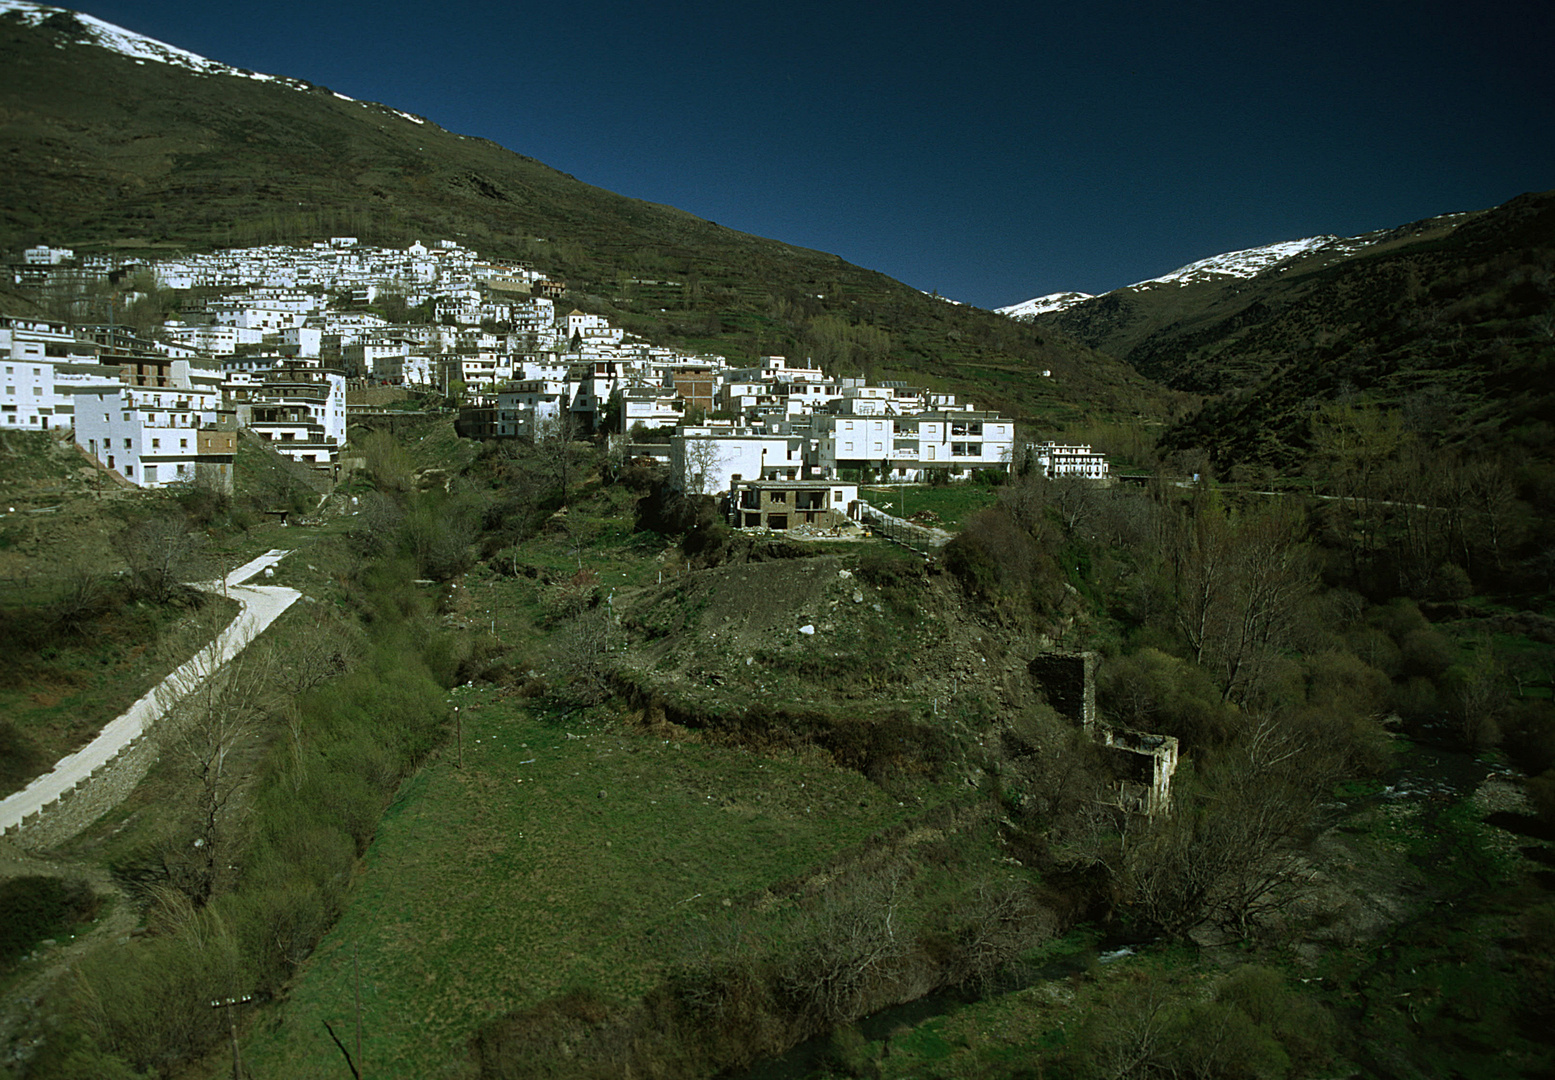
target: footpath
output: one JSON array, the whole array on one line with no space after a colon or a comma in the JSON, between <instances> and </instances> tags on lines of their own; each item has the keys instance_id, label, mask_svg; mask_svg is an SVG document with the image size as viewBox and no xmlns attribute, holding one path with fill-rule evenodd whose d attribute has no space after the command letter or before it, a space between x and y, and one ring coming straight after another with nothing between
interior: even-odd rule
<instances>
[{"instance_id":1,"label":"footpath","mask_svg":"<svg viewBox=\"0 0 1555 1080\"><path fill-rule=\"evenodd\" d=\"M240 612L216 639L106 726L92 742L59 760L51 771L35 779L26 787L0 801L0 833L23 848L48 847L65 840L114 805L137 783L156 756L145 738L168 709L199 686L204 677L232 659L302 595L287 587L241 584L270 569L289 552L274 549L229 573L224 580L197 585L204 591L221 592L240 604ZM79 812L61 813L67 806Z\"/></svg>"}]
</instances>

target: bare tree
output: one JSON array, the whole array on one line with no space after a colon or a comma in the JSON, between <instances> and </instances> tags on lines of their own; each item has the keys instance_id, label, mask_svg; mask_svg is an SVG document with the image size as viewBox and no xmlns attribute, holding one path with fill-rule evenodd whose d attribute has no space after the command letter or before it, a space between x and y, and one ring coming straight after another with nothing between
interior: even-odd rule
<instances>
[{"instance_id":1,"label":"bare tree","mask_svg":"<svg viewBox=\"0 0 1555 1080\"><path fill-rule=\"evenodd\" d=\"M1488 634L1482 634L1476 642L1469 658L1451 668L1448 673L1457 707L1463 736L1470 745L1481 745L1496 742L1499 735L1498 721L1510 702L1509 677L1504 663L1498 655Z\"/></svg>"},{"instance_id":2,"label":"bare tree","mask_svg":"<svg viewBox=\"0 0 1555 1080\"><path fill-rule=\"evenodd\" d=\"M963 983L985 980L1001 965L1052 935L1056 922L1052 913L1034 901L1028 889L1012 881L999 882L984 876L966 891L956 913L958 956L957 981Z\"/></svg>"},{"instance_id":3,"label":"bare tree","mask_svg":"<svg viewBox=\"0 0 1555 1080\"><path fill-rule=\"evenodd\" d=\"M112 540L113 549L125 560L135 590L157 604L166 603L184 587L184 583L207 574L210 568L203 556L204 536L191 530L183 515L163 514L148 518L121 531Z\"/></svg>"},{"instance_id":4,"label":"bare tree","mask_svg":"<svg viewBox=\"0 0 1555 1080\"><path fill-rule=\"evenodd\" d=\"M716 493L708 490L708 485L722 464L722 453L717 441L710 436L684 438L683 443L683 477L684 491L689 495L707 495Z\"/></svg>"},{"instance_id":5,"label":"bare tree","mask_svg":"<svg viewBox=\"0 0 1555 1080\"><path fill-rule=\"evenodd\" d=\"M196 906L203 906L215 895L231 859L231 848L236 832L236 801L250 774L238 766L241 753L251 745L275 702L275 658L272 650L249 647L249 641L232 639L230 628L222 631L158 690L159 703L166 711L164 745L189 776L188 811L192 834L193 855L179 865L176 883ZM223 664L223 653L236 653Z\"/></svg>"},{"instance_id":6,"label":"bare tree","mask_svg":"<svg viewBox=\"0 0 1555 1080\"><path fill-rule=\"evenodd\" d=\"M544 480L558 491L561 505L567 505L578 467L577 423L570 409L562 408L556 416L537 422L534 444L539 471Z\"/></svg>"},{"instance_id":7,"label":"bare tree","mask_svg":"<svg viewBox=\"0 0 1555 1080\"><path fill-rule=\"evenodd\" d=\"M892 966L910 950L913 934L903 923L901 908L906 892L906 874L894 866L878 872L859 870L833 881L806 916L797 949L787 964L783 979L786 989L806 1011L825 1023L834 1023L858 1016L867 1004L870 991L896 977Z\"/></svg>"},{"instance_id":8,"label":"bare tree","mask_svg":"<svg viewBox=\"0 0 1555 1080\"><path fill-rule=\"evenodd\" d=\"M1157 820L1143 840L1126 848L1122 872L1124 892L1152 922L1179 937L1208 922L1245 935L1257 921L1291 904L1305 885L1303 846L1320 801L1344 771L1343 748L1324 738L1322 730L1266 714L1250 719L1237 742L1206 765L1199 788L1179 801L1175 814Z\"/></svg>"},{"instance_id":9,"label":"bare tree","mask_svg":"<svg viewBox=\"0 0 1555 1080\"><path fill-rule=\"evenodd\" d=\"M1315 590L1316 576L1310 553L1301 540L1305 525L1298 511L1278 502L1253 515L1236 519L1207 499L1196 505L1189 516L1179 520L1170 555L1176 568L1177 598L1176 621L1197 662L1217 674L1226 700L1245 703L1279 649L1287 644L1297 624L1300 602Z\"/></svg>"},{"instance_id":10,"label":"bare tree","mask_svg":"<svg viewBox=\"0 0 1555 1080\"><path fill-rule=\"evenodd\" d=\"M1178 1005L1164 979L1140 972L1118 985L1084 1021L1078 1040L1094 1075L1105 1080L1142 1080L1176 1075L1168 1064L1181 1045L1183 1032L1178 1021Z\"/></svg>"}]
</instances>

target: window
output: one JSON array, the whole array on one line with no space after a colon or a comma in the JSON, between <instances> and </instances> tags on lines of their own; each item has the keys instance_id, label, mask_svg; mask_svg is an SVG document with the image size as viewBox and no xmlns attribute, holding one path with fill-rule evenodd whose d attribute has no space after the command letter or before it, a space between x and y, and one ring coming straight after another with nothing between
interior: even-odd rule
<instances>
[{"instance_id":1,"label":"window","mask_svg":"<svg viewBox=\"0 0 1555 1080\"><path fill-rule=\"evenodd\" d=\"M127 437L123 439L124 449L128 450L132 448L132 442L130 438Z\"/></svg>"},{"instance_id":2,"label":"window","mask_svg":"<svg viewBox=\"0 0 1555 1080\"><path fill-rule=\"evenodd\" d=\"M154 437L151 442L151 446L153 450L160 449L160 439Z\"/></svg>"}]
</instances>

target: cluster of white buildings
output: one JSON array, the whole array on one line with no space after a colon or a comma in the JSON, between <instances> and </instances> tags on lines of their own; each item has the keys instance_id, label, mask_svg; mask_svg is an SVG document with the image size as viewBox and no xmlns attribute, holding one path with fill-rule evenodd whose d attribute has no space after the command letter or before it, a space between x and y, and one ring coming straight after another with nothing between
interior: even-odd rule
<instances>
[{"instance_id":1,"label":"cluster of white buildings","mask_svg":"<svg viewBox=\"0 0 1555 1080\"><path fill-rule=\"evenodd\" d=\"M238 291L253 288L318 294L346 292L364 302L374 299L380 290L404 294L413 305L484 282L521 283L527 292L542 276L524 269L483 261L472 251L446 239L429 246L416 242L404 249L376 248L360 244L355 237L336 237L304 247L276 245L221 251L160 260L150 264L161 287L180 290L199 289Z\"/></svg>"},{"instance_id":2,"label":"cluster of white buildings","mask_svg":"<svg viewBox=\"0 0 1555 1080\"><path fill-rule=\"evenodd\" d=\"M753 485L919 481L937 473L956 480L986 469L1006 469L1017 456L1014 422L946 395L898 383L834 377L776 355L739 367L716 355L689 355L633 338L600 316L555 308L561 286L526 268L488 262L451 241L382 250L341 236L306 248L261 247L140 264L166 288L199 291L150 341L125 344L122 331L98 326L94 335L47 321L0 320L5 379L0 397L0 429L74 428L78 443L107 467L142 486L161 486L203 476L228 482L236 430L250 429L295 460L326 470L335 467L346 434L346 388L351 382L420 386L461 401L460 433L480 439L537 438L559 430L582 436L605 426L668 458L683 489L751 504ZM1106 460L1085 446L1031 447L1048 475L1107 476ZM24 267L40 273L82 265L69 249L41 247L26 251ZM397 323L358 309L389 290L423 318ZM788 495L764 491L755 501L781 509ZM807 503L841 498L842 489L821 493L797 494ZM640 437L657 429L656 445Z\"/></svg>"},{"instance_id":3,"label":"cluster of white buildings","mask_svg":"<svg viewBox=\"0 0 1555 1080\"><path fill-rule=\"evenodd\" d=\"M346 436L346 380L341 374L313 363L279 360L256 370L146 351L126 351L79 337L64 323L0 317L0 430L71 430L78 445L108 469L140 487L159 487L196 481L230 491L238 428L246 427L272 442L278 450L317 469L332 469Z\"/></svg>"}]
</instances>

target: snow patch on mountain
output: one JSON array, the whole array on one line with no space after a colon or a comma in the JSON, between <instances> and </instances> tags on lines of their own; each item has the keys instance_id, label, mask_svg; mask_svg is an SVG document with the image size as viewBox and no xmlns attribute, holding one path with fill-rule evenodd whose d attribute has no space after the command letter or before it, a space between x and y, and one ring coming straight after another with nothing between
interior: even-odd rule
<instances>
[{"instance_id":1,"label":"snow patch on mountain","mask_svg":"<svg viewBox=\"0 0 1555 1080\"><path fill-rule=\"evenodd\" d=\"M117 53L143 65L149 61L183 68L201 75L238 77L266 83L273 83L299 90L314 90L318 88L304 80L255 72L222 63L133 32L84 13L25 0L0 0L0 18L34 27L47 25L69 35L77 43L95 45ZM375 106L415 124L426 125L425 119L403 111L382 106ZM335 98L349 102L357 100L331 90ZM375 103L361 102L365 107Z\"/></svg>"},{"instance_id":2,"label":"snow patch on mountain","mask_svg":"<svg viewBox=\"0 0 1555 1080\"><path fill-rule=\"evenodd\" d=\"M1135 283L1128 288L1147 289L1168 285L1182 286L1201 282L1240 278L1247 279L1294 260L1320 252L1337 255L1351 255L1367 246L1369 241L1361 237L1346 238L1324 235L1220 254L1187 265L1160 277Z\"/></svg>"},{"instance_id":3,"label":"snow patch on mountain","mask_svg":"<svg viewBox=\"0 0 1555 1080\"><path fill-rule=\"evenodd\" d=\"M1093 298L1092 294L1074 291L1068 291L1049 294L1009 306L996 308L996 313L1003 314L1018 320L1027 320L1043 314L1059 311Z\"/></svg>"},{"instance_id":4,"label":"snow patch on mountain","mask_svg":"<svg viewBox=\"0 0 1555 1080\"><path fill-rule=\"evenodd\" d=\"M920 288L919 292L923 295L931 297L942 301L954 306L965 306L963 302L942 296L935 291L921 290ZM816 294L818 299L823 298L820 294Z\"/></svg>"},{"instance_id":5,"label":"snow patch on mountain","mask_svg":"<svg viewBox=\"0 0 1555 1080\"><path fill-rule=\"evenodd\" d=\"M1318 236L1225 253L1194 262L1160 277L1135 283L1125 288L1142 291L1165 287L1250 278L1269 271L1281 272L1296 260L1318 255L1341 258L1350 256L1383 239L1385 234L1377 233L1356 237ZM1040 315L1064 310L1094 297L1081 292L1059 292L995 310L1016 319L1030 319Z\"/></svg>"},{"instance_id":6,"label":"snow patch on mountain","mask_svg":"<svg viewBox=\"0 0 1555 1080\"><path fill-rule=\"evenodd\" d=\"M140 62L153 61L180 67L202 74L222 74L298 86L307 85L298 81L235 68L127 30L87 14L24 0L0 0L0 15L33 27L49 24L75 33L78 42L98 45Z\"/></svg>"}]
</instances>

